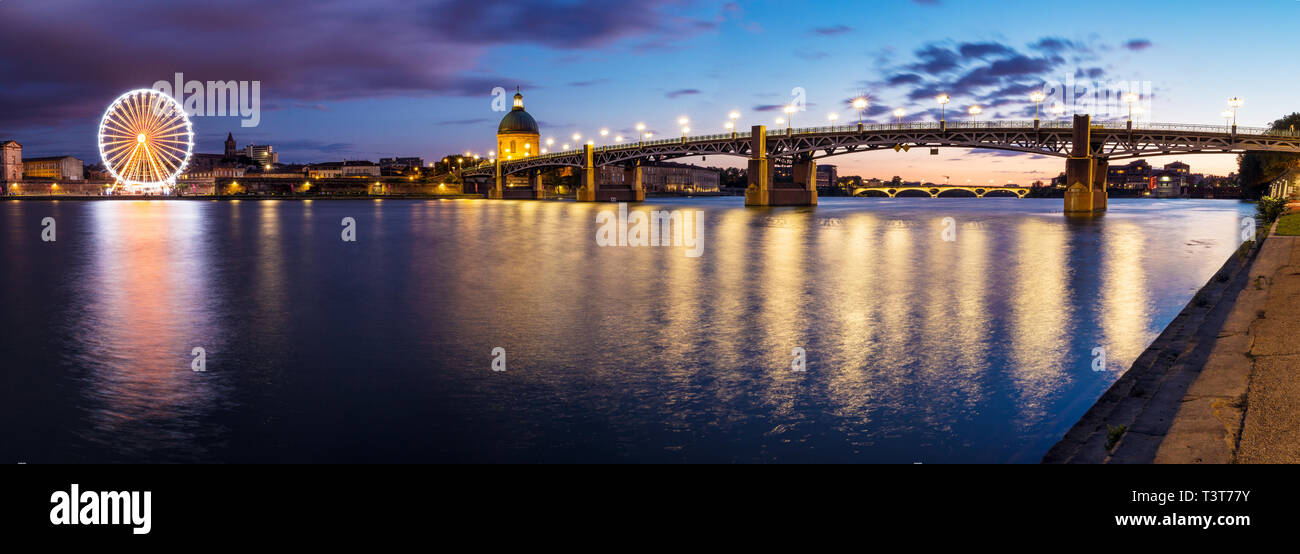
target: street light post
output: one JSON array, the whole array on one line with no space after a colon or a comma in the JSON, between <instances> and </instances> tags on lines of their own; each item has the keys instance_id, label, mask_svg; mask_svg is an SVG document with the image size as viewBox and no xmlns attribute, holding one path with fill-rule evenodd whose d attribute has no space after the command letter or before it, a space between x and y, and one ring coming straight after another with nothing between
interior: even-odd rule
<instances>
[{"instance_id":1,"label":"street light post","mask_svg":"<svg viewBox=\"0 0 1300 554\"><path fill-rule=\"evenodd\" d=\"M982 108L977 105L973 105L968 109L968 113L972 116L972 126L977 126L977 116L982 112Z\"/></svg>"},{"instance_id":2,"label":"street light post","mask_svg":"<svg viewBox=\"0 0 1300 554\"><path fill-rule=\"evenodd\" d=\"M869 106L869 101L864 97L860 97L853 100L852 107L859 113L858 131L863 132L863 113Z\"/></svg>"},{"instance_id":3,"label":"street light post","mask_svg":"<svg viewBox=\"0 0 1300 554\"><path fill-rule=\"evenodd\" d=\"M893 111L893 115L896 115L898 125L901 130L902 127L902 119L905 114L905 112L902 108L898 108Z\"/></svg>"},{"instance_id":4,"label":"street light post","mask_svg":"<svg viewBox=\"0 0 1300 554\"><path fill-rule=\"evenodd\" d=\"M639 142L644 142L643 138L645 135L644 131L646 127L644 123L638 122L635 127L637 132Z\"/></svg>"},{"instance_id":5,"label":"street light post","mask_svg":"<svg viewBox=\"0 0 1300 554\"><path fill-rule=\"evenodd\" d=\"M787 122L787 135L792 134L792 125L793 115L796 110L796 107L792 105L788 105L784 108L784 112L787 114L786 124Z\"/></svg>"},{"instance_id":6,"label":"street light post","mask_svg":"<svg viewBox=\"0 0 1300 554\"><path fill-rule=\"evenodd\" d=\"M734 110L728 114L729 121L728 122L728 128L732 130L732 135L733 139L736 138L736 127L740 113Z\"/></svg>"},{"instance_id":7,"label":"street light post","mask_svg":"<svg viewBox=\"0 0 1300 554\"><path fill-rule=\"evenodd\" d=\"M1035 102L1035 116L1034 120L1036 129L1040 127L1039 118L1041 103L1046 99L1046 95L1041 91L1034 91L1030 96L1031 101Z\"/></svg>"},{"instance_id":8,"label":"street light post","mask_svg":"<svg viewBox=\"0 0 1300 554\"><path fill-rule=\"evenodd\" d=\"M950 101L949 95L945 94L941 94L935 98L941 107L941 129L946 129L946 106Z\"/></svg>"},{"instance_id":9,"label":"street light post","mask_svg":"<svg viewBox=\"0 0 1300 554\"><path fill-rule=\"evenodd\" d=\"M1237 125L1237 112L1243 103L1243 101L1238 97L1234 97L1229 100L1229 105L1232 110L1232 133L1235 134Z\"/></svg>"},{"instance_id":10,"label":"street light post","mask_svg":"<svg viewBox=\"0 0 1300 554\"><path fill-rule=\"evenodd\" d=\"M838 118L838 114L834 112L830 112L827 117L830 123L831 131L832 133L835 132L835 123Z\"/></svg>"},{"instance_id":11,"label":"street light post","mask_svg":"<svg viewBox=\"0 0 1300 554\"><path fill-rule=\"evenodd\" d=\"M1134 105L1139 99L1139 97L1136 93L1131 92L1124 94L1123 99L1128 105L1128 121L1127 126L1131 131L1132 125L1132 120Z\"/></svg>"}]
</instances>

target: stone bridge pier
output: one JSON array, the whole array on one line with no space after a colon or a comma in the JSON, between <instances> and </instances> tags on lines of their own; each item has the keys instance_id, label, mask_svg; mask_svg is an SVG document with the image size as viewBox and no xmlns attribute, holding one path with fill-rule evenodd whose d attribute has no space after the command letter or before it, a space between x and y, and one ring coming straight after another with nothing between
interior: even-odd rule
<instances>
[{"instance_id":1,"label":"stone bridge pier","mask_svg":"<svg viewBox=\"0 0 1300 554\"><path fill-rule=\"evenodd\" d=\"M1108 159L1094 156L1091 137L1091 116L1086 115L1074 115L1073 127L1072 148L1066 163L1066 189L1064 201L1064 210L1067 215L1091 215L1103 213L1107 208L1107 194L1106 187L1108 167Z\"/></svg>"},{"instance_id":2,"label":"stone bridge pier","mask_svg":"<svg viewBox=\"0 0 1300 554\"><path fill-rule=\"evenodd\" d=\"M506 187L506 176L502 175L501 160L497 160L494 165L494 175L491 188L488 192L488 199L545 199L545 194L539 169L527 169L528 187Z\"/></svg>"},{"instance_id":3,"label":"stone bridge pier","mask_svg":"<svg viewBox=\"0 0 1300 554\"><path fill-rule=\"evenodd\" d=\"M751 131L751 155L748 162L747 173L748 186L745 193L745 206L808 206L817 204L816 179L816 165L809 155L796 156L793 167L794 185L775 186L773 178L773 159L767 155L765 125L754 125Z\"/></svg>"},{"instance_id":4,"label":"stone bridge pier","mask_svg":"<svg viewBox=\"0 0 1300 554\"><path fill-rule=\"evenodd\" d=\"M594 202L610 201L615 202L642 202L645 198L643 179L642 163L639 158L625 163L623 167L623 180L622 184L600 183L594 163L594 149L592 145L584 145L583 156L583 167L578 170L580 177L580 185L576 195L577 201Z\"/></svg>"}]
</instances>

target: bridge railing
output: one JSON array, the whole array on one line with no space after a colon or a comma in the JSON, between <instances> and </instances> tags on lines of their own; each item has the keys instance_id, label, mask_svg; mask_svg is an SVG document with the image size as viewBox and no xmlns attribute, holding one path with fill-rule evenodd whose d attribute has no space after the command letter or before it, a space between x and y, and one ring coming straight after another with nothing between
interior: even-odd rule
<instances>
[{"instance_id":1,"label":"bridge railing","mask_svg":"<svg viewBox=\"0 0 1300 554\"><path fill-rule=\"evenodd\" d=\"M739 132L635 141L595 147L594 152L604 152L636 149L653 146L735 139L744 140L750 133ZM1232 134L1231 126L1217 125L1155 123L1134 122L1131 128L1136 131L1167 131L1224 134ZM949 132L976 129L1031 129L1035 127L1034 120L1008 120L966 121L954 120L946 122L946 128ZM836 133L858 133L858 124L850 123L845 125L767 129L767 137ZM863 132L938 130L945 126L941 122L866 123L862 127ZM1240 135L1270 136L1300 138L1300 133L1292 130L1274 130L1267 128L1238 126L1235 132ZM1040 120L1037 128L1054 130L1069 129L1074 125L1071 120ZM1127 130L1129 126L1126 120L1112 121L1095 121L1091 124L1095 129L1116 130ZM582 154L581 148L527 157L528 160L542 160ZM478 165L468 169L476 170L491 167L492 163L486 160ZM519 158L508 163L524 161Z\"/></svg>"}]
</instances>

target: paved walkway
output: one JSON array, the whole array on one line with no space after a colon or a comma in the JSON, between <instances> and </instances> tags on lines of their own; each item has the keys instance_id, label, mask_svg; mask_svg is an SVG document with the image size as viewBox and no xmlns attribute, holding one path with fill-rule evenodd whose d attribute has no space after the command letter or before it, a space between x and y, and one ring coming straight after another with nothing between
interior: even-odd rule
<instances>
[{"instance_id":1,"label":"paved walkway","mask_svg":"<svg viewBox=\"0 0 1300 554\"><path fill-rule=\"evenodd\" d=\"M1267 239L1249 271L1250 280L1239 293L1197 378L1192 382L1152 461L1159 463L1300 463L1300 238L1272 236Z\"/></svg>"}]
</instances>

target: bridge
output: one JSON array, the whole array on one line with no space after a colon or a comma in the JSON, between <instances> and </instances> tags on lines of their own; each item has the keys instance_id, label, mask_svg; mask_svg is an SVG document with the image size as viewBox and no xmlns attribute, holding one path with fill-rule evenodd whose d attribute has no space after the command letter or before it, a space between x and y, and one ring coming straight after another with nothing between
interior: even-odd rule
<instances>
[{"instance_id":1,"label":"bridge","mask_svg":"<svg viewBox=\"0 0 1300 554\"><path fill-rule=\"evenodd\" d=\"M1028 187L949 185L899 185L897 186L865 186L855 187L852 191L852 196L868 196L872 193L879 193L892 198L904 192L921 192L935 198L939 197L950 191L960 191L967 192L976 197L982 198L988 195L1024 198L1030 191Z\"/></svg>"},{"instance_id":2,"label":"bridge","mask_svg":"<svg viewBox=\"0 0 1300 554\"><path fill-rule=\"evenodd\" d=\"M1300 133L1221 125L1151 124L1127 122L1093 122L1089 115L1075 115L1072 121L1003 121L950 123L946 122L858 125L772 130L758 124L748 133L731 133L649 141L598 147L589 144L580 149L509 160L495 160L464 170L464 177L491 180L490 198L543 198L540 171L561 167L575 167L580 173L579 201L644 201L640 167L645 163L692 156L725 155L747 158L748 187L745 196L747 206L816 205L816 160L836 155L890 149L930 148L933 154L940 148L986 149L1018 152L1066 158L1067 191L1065 197L1065 213L1087 214L1106 210L1105 181L1110 160L1199 153L1287 152L1300 154ZM606 165L624 168L623 184L597 184L595 169ZM773 183L773 165L777 159L793 167L794 184ZM528 171L530 185L523 189L504 186L506 176Z\"/></svg>"}]
</instances>

